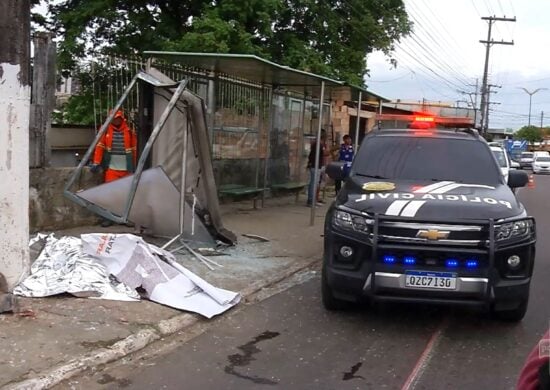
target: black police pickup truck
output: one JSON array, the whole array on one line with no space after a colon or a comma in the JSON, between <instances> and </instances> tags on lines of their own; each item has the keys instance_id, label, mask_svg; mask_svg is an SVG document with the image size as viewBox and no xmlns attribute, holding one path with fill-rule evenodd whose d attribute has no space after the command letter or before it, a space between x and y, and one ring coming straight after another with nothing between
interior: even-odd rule
<instances>
[{"instance_id":1,"label":"black police pickup truck","mask_svg":"<svg viewBox=\"0 0 550 390\"><path fill-rule=\"evenodd\" d=\"M536 239L535 220L529 217L512 190L527 185L528 177L524 171L511 170L507 184L487 143L475 130L407 130L376 130L365 137L354 161L348 179L326 215L322 285L323 304L327 309L336 310L365 298L372 301L391 301L473 305L489 310L502 320L520 321L527 310L530 282L534 264ZM327 166L327 172L333 179L343 179L341 164L334 163Z\"/></svg>"}]
</instances>

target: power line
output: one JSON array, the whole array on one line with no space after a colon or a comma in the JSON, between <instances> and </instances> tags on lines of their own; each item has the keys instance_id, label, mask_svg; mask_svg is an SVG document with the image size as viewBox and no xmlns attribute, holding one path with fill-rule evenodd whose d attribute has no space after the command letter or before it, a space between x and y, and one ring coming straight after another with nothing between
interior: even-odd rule
<instances>
[{"instance_id":1,"label":"power line","mask_svg":"<svg viewBox=\"0 0 550 390\"><path fill-rule=\"evenodd\" d=\"M473 0L471 0L471 3L477 13L480 18L481 16L481 14L478 9L476 5L475 6L475 1Z\"/></svg>"},{"instance_id":2,"label":"power line","mask_svg":"<svg viewBox=\"0 0 550 390\"><path fill-rule=\"evenodd\" d=\"M410 75L414 75L414 73L410 71L408 73L404 74L392 79L384 80L374 80L369 78L367 81L369 82L380 83L392 82L398 80L402 79Z\"/></svg>"},{"instance_id":3,"label":"power line","mask_svg":"<svg viewBox=\"0 0 550 390\"><path fill-rule=\"evenodd\" d=\"M415 15L422 20L418 23L431 40L448 57L453 59L460 67L467 68L463 58L455 53L460 53L461 49L455 38L450 34L447 28L442 24L441 19L433 12L432 7L427 4L422 0L426 8L434 18L431 18L424 13L421 7L417 8L413 7L411 2L409 6L413 20ZM441 26L441 30L432 23L433 19ZM437 38L434 38L432 34L434 31ZM445 35L450 38L450 42L445 36ZM454 50L450 50L453 45L454 45ZM465 78L469 78L466 75L462 74Z\"/></svg>"},{"instance_id":4,"label":"power line","mask_svg":"<svg viewBox=\"0 0 550 390\"><path fill-rule=\"evenodd\" d=\"M543 77L545 78L534 79L530 80L520 81L512 83L509 84L511 85L515 85L527 83L537 82L541 81L550 80L550 77Z\"/></svg>"},{"instance_id":5,"label":"power line","mask_svg":"<svg viewBox=\"0 0 550 390\"><path fill-rule=\"evenodd\" d=\"M443 61L437 62L436 63L435 58L439 58L438 54L424 44L424 45L412 36L411 38L413 42L417 45L420 50L420 54L429 62L436 66L442 71L455 79L460 83L467 86L469 82L466 76L462 76L457 72L449 65ZM425 49L426 52L432 56L430 57L421 49Z\"/></svg>"},{"instance_id":6,"label":"power line","mask_svg":"<svg viewBox=\"0 0 550 390\"><path fill-rule=\"evenodd\" d=\"M434 92L438 95L442 96L449 99L454 100L454 97L452 97L438 90L434 87L433 86L431 82L426 83L428 84L423 85L428 88ZM402 65L406 68L410 70L413 74L421 90L423 95L426 95L424 89L422 88L422 84L418 78L416 73L413 69L406 65ZM434 77L428 74L421 69L416 70L421 73L425 76L430 79L435 80L434 82L436 83L440 83L440 81L435 79Z\"/></svg>"},{"instance_id":7,"label":"power line","mask_svg":"<svg viewBox=\"0 0 550 390\"><path fill-rule=\"evenodd\" d=\"M417 58L406 50L404 48L402 45L396 45L400 50L407 55L413 60L425 68L430 72L443 81L448 87L453 88L462 88L453 81L448 79L441 75L437 72L432 69L432 67L427 65L422 61ZM443 65L439 64L422 52L421 54L428 62L437 67L445 73L448 71L443 68ZM347 0L341 0L349 6L352 11L359 13L357 9ZM417 40L416 43L422 50L423 46L428 49L430 47L424 43L419 43ZM350 24L350 22L341 15L339 15L346 23ZM460 83L467 85L467 83L457 78ZM416 36L418 40L422 39L413 32L413 36ZM452 71L453 69L451 66L447 65L448 69ZM432 52L435 58L438 55Z\"/></svg>"},{"instance_id":8,"label":"power line","mask_svg":"<svg viewBox=\"0 0 550 390\"><path fill-rule=\"evenodd\" d=\"M453 89L457 88L459 89L463 87L447 79L443 76L441 75L423 62L414 55L413 55L403 48L404 47L399 46L399 49L405 54L412 60L423 67L426 68L427 71L431 73L445 83L449 88Z\"/></svg>"}]
</instances>

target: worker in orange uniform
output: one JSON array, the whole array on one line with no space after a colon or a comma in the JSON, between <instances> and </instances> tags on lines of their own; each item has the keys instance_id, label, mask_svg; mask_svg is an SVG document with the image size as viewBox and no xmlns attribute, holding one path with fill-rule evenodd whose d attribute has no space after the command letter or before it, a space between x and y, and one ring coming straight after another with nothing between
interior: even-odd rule
<instances>
[{"instance_id":1,"label":"worker in orange uniform","mask_svg":"<svg viewBox=\"0 0 550 390\"><path fill-rule=\"evenodd\" d=\"M98 172L101 167L104 172L104 181L107 183L129 175L134 172L136 161L136 148L137 140L135 131L131 129L126 120L122 111L118 110L107 130L101 138L95 149L91 170L93 173Z\"/></svg>"},{"instance_id":2,"label":"worker in orange uniform","mask_svg":"<svg viewBox=\"0 0 550 390\"><path fill-rule=\"evenodd\" d=\"M94 173L98 173L101 167L104 173L104 182L108 183L129 175L134 172L136 164L136 151L137 139L135 131L129 126L124 116L123 112L119 109L115 114L113 119L97 145L94 154L92 163L90 170ZM105 227L112 225L112 222L108 220L104 220L101 225Z\"/></svg>"}]
</instances>

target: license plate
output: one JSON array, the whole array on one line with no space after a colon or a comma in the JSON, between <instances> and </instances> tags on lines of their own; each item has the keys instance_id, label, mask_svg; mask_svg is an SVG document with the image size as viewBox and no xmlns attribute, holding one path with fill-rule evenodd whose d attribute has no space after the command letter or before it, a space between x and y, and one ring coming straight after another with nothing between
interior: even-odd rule
<instances>
[{"instance_id":1,"label":"license plate","mask_svg":"<svg viewBox=\"0 0 550 390\"><path fill-rule=\"evenodd\" d=\"M408 288L423 289L421 288L431 289L456 290L456 274L452 273L442 272L414 271L407 271L405 277L405 286Z\"/></svg>"}]
</instances>

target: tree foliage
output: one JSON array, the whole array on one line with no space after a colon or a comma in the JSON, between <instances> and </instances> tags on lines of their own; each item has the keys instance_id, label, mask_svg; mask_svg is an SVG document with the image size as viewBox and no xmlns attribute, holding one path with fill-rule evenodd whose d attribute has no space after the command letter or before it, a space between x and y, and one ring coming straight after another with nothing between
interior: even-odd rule
<instances>
[{"instance_id":1,"label":"tree foliage","mask_svg":"<svg viewBox=\"0 0 550 390\"><path fill-rule=\"evenodd\" d=\"M525 126L515 132L514 137L515 139L526 140L530 143L541 142L543 139L543 132L540 127L532 126Z\"/></svg>"},{"instance_id":2,"label":"tree foliage","mask_svg":"<svg viewBox=\"0 0 550 390\"><path fill-rule=\"evenodd\" d=\"M366 55L375 50L381 50L390 55L395 42L410 32L411 26L402 0L64 0L60 1L44 0L49 3L50 12L49 27L55 30L60 38L60 62L63 67L70 68L81 58L99 53L124 55L137 54L145 50L161 50L255 54L285 65L362 85L364 76L367 72Z\"/></svg>"}]
</instances>

